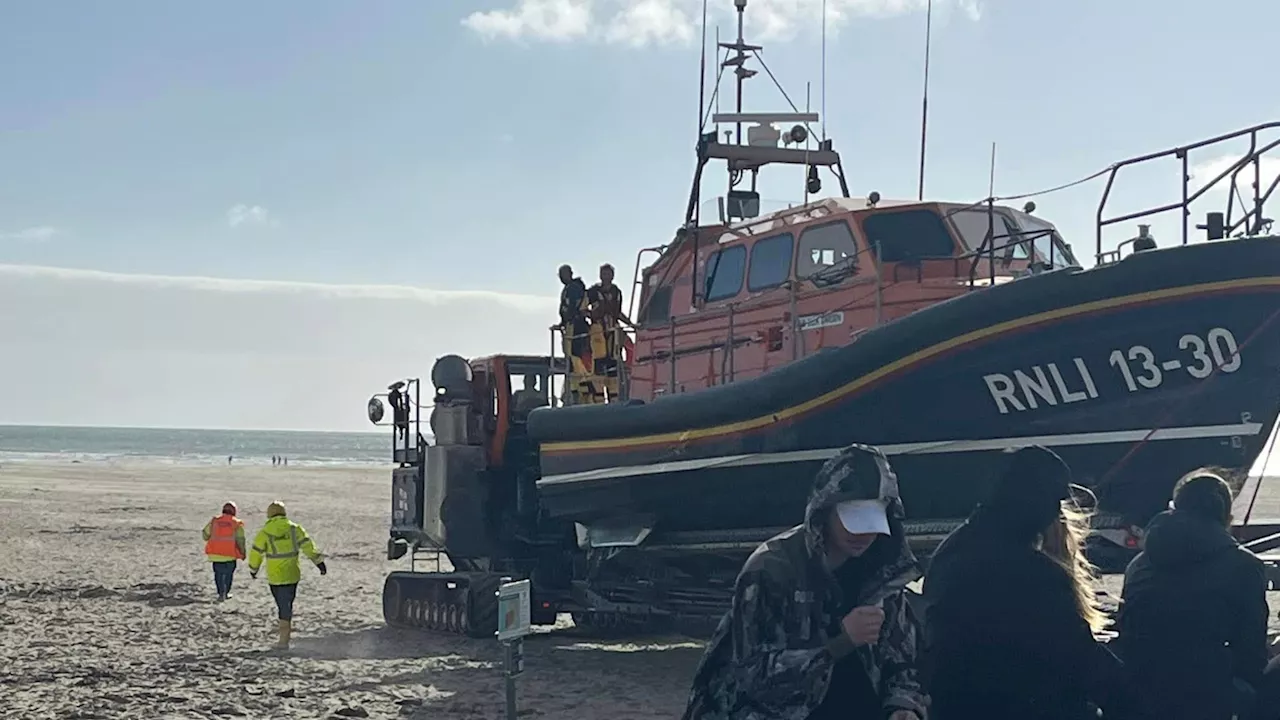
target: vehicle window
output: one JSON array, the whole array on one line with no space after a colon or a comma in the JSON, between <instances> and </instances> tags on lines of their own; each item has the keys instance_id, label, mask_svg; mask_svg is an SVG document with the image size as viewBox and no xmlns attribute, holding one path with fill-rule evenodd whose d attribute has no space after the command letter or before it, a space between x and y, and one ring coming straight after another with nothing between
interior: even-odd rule
<instances>
[{"instance_id":1,"label":"vehicle window","mask_svg":"<svg viewBox=\"0 0 1280 720\"><path fill-rule=\"evenodd\" d=\"M642 316L639 321L640 323L658 325L666 323L670 317L670 308L672 293L672 285L659 287L651 292Z\"/></svg>"},{"instance_id":2,"label":"vehicle window","mask_svg":"<svg viewBox=\"0 0 1280 720\"><path fill-rule=\"evenodd\" d=\"M1026 213L1016 213L1015 217L1022 230L1023 234L1031 238L1039 261L1049 263L1052 248L1052 260L1051 267L1058 268L1076 265L1075 259L1065 246L1053 225Z\"/></svg>"},{"instance_id":3,"label":"vehicle window","mask_svg":"<svg viewBox=\"0 0 1280 720\"><path fill-rule=\"evenodd\" d=\"M764 238L755 242L751 249L750 264L747 283L749 291L754 292L778 286L790 279L794 242L793 234L788 233Z\"/></svg>"},{"instance_id":4,"label":"vehicle window","mask_svg":"<svg viewBox=\"0 0 1280 720\"><path fill-rule=\"evenodd\" d=\"M798 277L804 278L843 261L855 263L858 252L857 246L848 224L844 221L837 221L822 225L811 227L803 231L800 237L796 263Z\"/></svg>"},{"instance_id":5,"label":"vehicle window","mask_svg":"<svg viewBox=\"0 0 1280 720\"><path fill-rule=\"evenodd\" d=\"M994 240L992 247L999 248L995 255L1002 256L1007 245L1016 241L1018 237L1016 226L1001 212L994 212L989 220L987 209L970 209L950 213L950 217L959 232L962 242L968 251L976 251L982 248L989 229L993 230ZM1026 245L1021 243L1013 247L1013 259L1024 260L1030 256Z\"/></svg>"},{"instance_id":6,"label":"vehicle window","mask_svg":"<svg viewBox=\"0 0 1280 720\"><path fill-rule=\"evenodd\" d=\"M742 288L747 261L747 252L744 246L739 245L718 251L709 258L705 266L704 297L707 301L723 300L738 295Z\"/></svg>"},{"instance_id":7,"label":"vehicle window","mask_svg":"<svg viewBox=\"0 0 1280 720\"><path fill-rule=\"evenodd\" d=\"M865 219L863 225L870 247L875 251L878 244L880 261L893 262L930 258L953 257L955 244L940 216L930 209L913 209L875 214Z\"/></svg>"}]
</instances>

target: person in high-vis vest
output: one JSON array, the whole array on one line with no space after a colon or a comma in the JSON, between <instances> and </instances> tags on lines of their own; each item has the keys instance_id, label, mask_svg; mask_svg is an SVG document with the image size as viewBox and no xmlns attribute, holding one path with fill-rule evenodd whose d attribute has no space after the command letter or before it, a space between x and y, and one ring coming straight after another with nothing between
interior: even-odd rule
<instances>
[{"instance_id":1,"label":"person in high-vis vest","mask_svg":"<svg viewBox=\"0 0 1280 720\"><path fill-rule=\"evenodd\" d=\"M619 377L623 334L621 325L633 326L622 307L622 291L614 282L614 267L606 263L600 267L599 275L600 281L587 289L588 314L590 321L590 340L594 374L604 380L595 389L594 403L605 402L604 392L608 392L608 402L619 400Z\"/></svg>"},{"instance_id":2,"label":"person in high-vis vest","mask_svg":"<svg viewBox=\"0 0 1280 720\"><path fill-rule=\"evenodd\" d=\"M279 501L273 501L267 508L267 521L255 537L248 556L248 563L251 577L255 578L265 559L268 583L278 610L278 641L276 647L284 649L289 647L293 609L298 584L301 578L300 555L305 554L317 567L321 575L328 573L324 557L303 527L287 518L285 505Z\"/></svg>"},{"instance_id":3,"label":"person in high-vis vest","mask_svg":"<svg viewBox=\"0 0 1280 720\"><path fill-rule=\"evenodd\" d=\"M237 517L237 505L233 502L228 502L223 505L221 514L211 519L203 528L204 551L208 560L212 565L218 602L230 599L233 579L238 560L246 559L246 539L243 521Z\"/></svg>"},{"instance_id":4,"label":"person in high-vis vest","mask_svg":"<svg viewBox=\"0 0 1280 720\"><path fill-rule=\"evenodd\" d=\"M556 327L560 330L568 374L565 387L565 404L575 404L593 401L596 392L590 378L593 367L590 340L590 324L587 315L588 306L587 289L583 281L575 276L569 264L559 266L558 276L563 286L560 296L559 312L560 324Z\"/></svg>"}]
</instances>

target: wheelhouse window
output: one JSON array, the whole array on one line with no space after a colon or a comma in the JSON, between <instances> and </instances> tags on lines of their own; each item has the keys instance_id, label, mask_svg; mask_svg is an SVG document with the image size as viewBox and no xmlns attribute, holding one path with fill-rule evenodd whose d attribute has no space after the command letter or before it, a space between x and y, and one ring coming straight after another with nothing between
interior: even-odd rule
<instances>
[{"instance_id":1,"label":"wheelhouse window","mask_svg":"<svg viewBox=\"0 0 1280 720\"><path fill-rule=\"evenodd\" d=\"M806 278L837 265L856 266L858 249L852 233L847 223L841 220L807 228L803 231L800 237L796 261L797 277Z\"/></svg>"},{"instance_id":2,"label":"wheelhouse window","mask_svg":"<svg viewBox=\"0 0 1280 720\"><path fill-rule=\"evenodd\" d=\"M945 258L954 256L955 243L941 217L931 209L912 209L900 211L879 213L863 219L863 227L870 247L874 250L878 249L881 262L893 262L910 261L928 258Z\"/></svg>"},{"instance_id":3,"label":"wheelhouse window","mask_svg":"<svg viewBox=\"0 0 1280 720\"><path fill-rule=\"evenodd\" d=\"M1048 263L1053 269L1078 265L1074 256L1052 224L1022 212L1014 212L1013 215L1024 236L1030 238L1037 256L1036 261Z\"/></svg>"},{"instance_id":4,"label":"wheelhouse window","mask_svg":"<svg viewBox=\"0 0 1280 720\"><path fill-rule=\"evenodd\" d=\"M665 324L670 318L670 308L673 289L669 284L653 289L646 300L639 322L645 325L658 325Z\"/></svg>"},{"instance_id":5,"label":"wheelhouse window","mask_svg":"<svg viewBox=\"0 0 1280 720\"><path fill-rule=\"evenodd\" d=\"M757 292L782 285L790 278L794 244L794 237L790 232L764 238L755 242L751 250L747 284L749 292Z\"/></svg>"},{"instance_id":6,"label":"wheelhouse window","mask_svg":"<svg viewBox=\"0 0 1280 720\"><path fill-rule=\"evenodd\" d=\"M988 250L996 249L996 256L1003 256L1011 243L1017 242L1019 238L1018 229L1004 212L995 211L989 214L986 209L967 209L948 213L959 233L962 242L968 251L976 251L983 248L989 229L992 233L994 239L991 245L984 247ZM1025 260L1030 256L1025 242L1012 246L1012 259Z\"/></svg>"},{"instance_id":7,"label":"wheelhouse window","mask_svg":"<svg viewBox=\"0 0 1280 720\"><path fill-rule=\"evenodd\" d=\"M710 257L705 265L704 297L706 301L717 301L737 296L742 288L747 262L747 252L744 246L739 245L719 250Z\"/></svg>"}]
</instances>

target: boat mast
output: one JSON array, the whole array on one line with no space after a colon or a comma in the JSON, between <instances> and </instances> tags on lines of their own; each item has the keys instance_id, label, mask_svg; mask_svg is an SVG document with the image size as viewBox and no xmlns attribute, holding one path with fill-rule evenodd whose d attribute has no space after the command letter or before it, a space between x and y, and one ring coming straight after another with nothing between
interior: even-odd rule
<instances>
[{"instance_id":1,"label":"boat mast","mask_svg":"<svg viewBox=\"0 0 1280 720\"><path fill-rule=\"evenodd\" d=\"M927 137L928 99L931 32L932 0L928 0L926 11L926 23L923 84L919 165L918 200L923 201L925 175L925 157Z\"/></svg>"},{"instance_id":2,"label":"boat mast","mask_svg":"<svg viewBox=\"0 0 1280 720\"><path fill-rule=\"evenodd\" d=\"M747 0L735 0L735 6L737 13L737 39L735 45L736 55L732 62L736 63L736 111L739 116L743 113L743 96L744 80L757 73L745 68L746 57L744 31L744 17ZM742 141L742 124L740 120L736 125L736 143L740 145Z\"/></svg>"},{"instance_id":3,"label":"boat mast","mask_svg":"<svg viewBox=\"0 0 1280 720\"><path fill-rule=\"evenodd\" d=\"M807 169L807 194L816 194L822 189L817 173L818 167L827 167L837 176L843 197L850 197L839 154L834 150L832 141L824 135L813 149L808 143L814 134L809 127L821 120L818 112L799 112L759 54L763 46L746 43L745 37L745 11L749 0L734 0L737 16L738 37L732 42L716 42L717 47L725 50L725 59L719 63L719 71L710 102L718 107L720 76L731 67L736 77L735 113L711 113L713 128L701 130L697 148L697 161L683 225L677 232L677 243L693 242L696 254L700 225L701 184L706 163L712 160L725 160L728 174L728 192L721 206L719 225L759 217L760 199L757 190L758 171L766 165L778 164L802 166ZM791 107L792 113L745 113L745 80L757 75L758 71L745 66L752 57L760 63ZM752 180L749 191L737 189L747 171L751 173ZM731 124L735 130L725 132L722 141L719 130L720 124ZM698 304L699 284L694 274L694 304ZM773 125L781 123L794 123L789 129L781 131ZM704 88L700 85L700 108L706 100Z\"/></svg>"}]
</instances>

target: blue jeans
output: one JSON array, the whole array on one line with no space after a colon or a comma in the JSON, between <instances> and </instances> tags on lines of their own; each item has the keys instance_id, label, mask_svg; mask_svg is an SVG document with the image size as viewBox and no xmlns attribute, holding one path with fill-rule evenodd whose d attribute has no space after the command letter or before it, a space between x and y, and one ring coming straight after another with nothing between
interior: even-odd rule
<instances>
[{"instance_id":1,"label":"blue jeans","mask_svg":"<svg viewBox=\"0 0 1280 720\"><path fill-rule=\"evenodd\" d=\"M278 618L281 620L291 620L293 612L293 606L296 598L297 584L270 585L270 589L278 609Z\"/></svg>"},{"instance_id":2,"label":"blue jeans","mask_svg":"<svg viewBox=\"0 0 1280 720\"><path fill-rule=\"evenodd\" d=\"M225 597L230 593L237 564L236 561L221 561L212 563L214 576L215 585L219 597Z\"/></svg>"}]
</instances>

